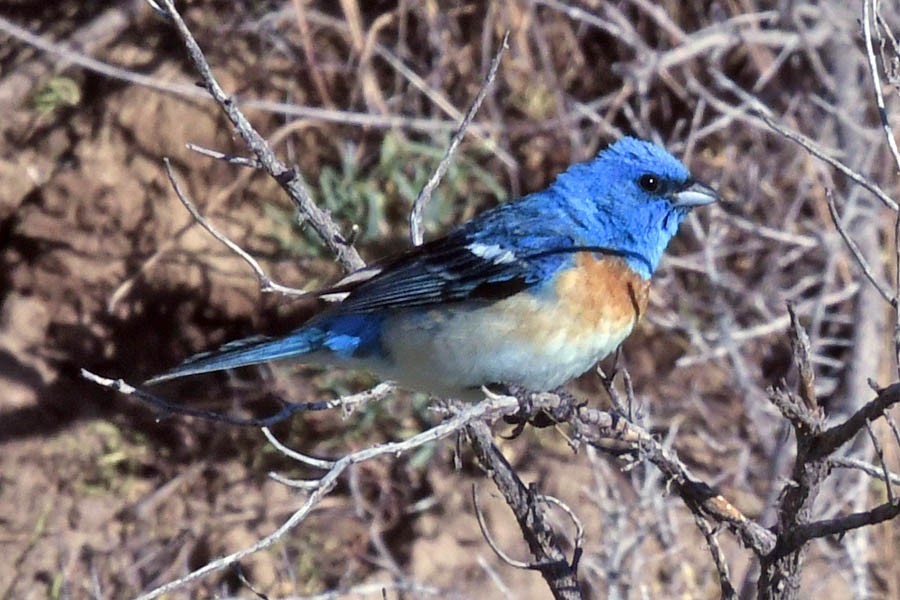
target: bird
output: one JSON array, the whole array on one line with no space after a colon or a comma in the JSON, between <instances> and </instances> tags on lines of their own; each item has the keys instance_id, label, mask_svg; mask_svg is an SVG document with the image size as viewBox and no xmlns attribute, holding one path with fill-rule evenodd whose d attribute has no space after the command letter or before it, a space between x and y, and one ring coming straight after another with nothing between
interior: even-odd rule
<instances>
[{"instance_id":1,"label":"bird","mask_svg":"<svg viewBox=\"0 0 900 600\"><path fill-rule=\"evenodd\" d=\"M279 337L253 337L231 342L213 351L192 356L173 369L148 380L147 384L282 359L367 370L406 389L447 398L474 400L483 397L482 386L509 384L534 392L552 391L585 372L616 349L632 331L647 308L651 277L684 218L693 208L717 201L716 190L694 178L683 164L660 145L625 136L599 152L592 160L571 165L547 188L491 208L437 238L355 271L315 295L334 302L296 329Z\"/></svg>"}]
</instances>

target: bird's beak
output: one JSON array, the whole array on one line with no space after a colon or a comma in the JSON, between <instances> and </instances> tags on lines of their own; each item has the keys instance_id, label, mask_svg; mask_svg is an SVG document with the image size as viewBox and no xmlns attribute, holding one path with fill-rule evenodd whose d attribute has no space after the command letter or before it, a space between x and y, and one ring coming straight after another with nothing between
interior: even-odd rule
<instances>
[{"instance_id":1,"label":"bird's beak","mask_svg":"<svg viewBox=\"0 0 900 600\"><path fill-rule=\"evenodd\" d=\"M691 180L684 187L673 194L670 198L673 205L677 208L689 208L709 204L718 200L718 196L715 190L709 186L700 182Z\"/></svg>"}]
</instances>

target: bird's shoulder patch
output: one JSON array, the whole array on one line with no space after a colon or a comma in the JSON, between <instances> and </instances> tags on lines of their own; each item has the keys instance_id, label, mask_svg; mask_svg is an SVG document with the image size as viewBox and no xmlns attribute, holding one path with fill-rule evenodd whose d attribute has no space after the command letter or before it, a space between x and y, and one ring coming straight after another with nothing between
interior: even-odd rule
<instances>
[{"instance_id":1,"label":"bird's shoulder patch","mask_svg":"<svg viewBox=\"0 0 900 600\"><path fill-rule=\"evenodd\" d=\"M599 323L614 323L632 327L644 313L649 299L650 281L643 278L631 268L623 258L597 255L591 252L579 252L573 256L573 266L560 273L555 283L555 290L558 300L577 316L578 320L588 327L592 327Z\"/></svg>"},{"instance_id":2,"label":"bird's shoulder patch","mask_svg":"<svg viewBox=\"0 0 900 600\"><path fill-rule=\"evenodd\" d=\"M515 262L517 258L516 254L511 250L503 247L497 244L487 244L475 241L468 244L465 248L474 255L478 257L494 264L507 264Z\"/></svg>"}]
</instances>

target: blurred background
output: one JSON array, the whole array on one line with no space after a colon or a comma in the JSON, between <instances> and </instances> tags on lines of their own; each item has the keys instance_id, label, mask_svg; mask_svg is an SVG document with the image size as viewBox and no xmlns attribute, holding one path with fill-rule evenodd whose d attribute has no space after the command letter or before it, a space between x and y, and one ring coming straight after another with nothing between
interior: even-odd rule
<instances>
[{"instance_id":1,"label":"blurred background","mask_svg":"<svg viewBox=\"0 0 900 600\"><path fill-rule=\"evenodd\" d=\"M827 191L833 192L840 218L881 281L893 288L895 216L869 194L759 120L756 102L897 197L897 176L879 124L857 2L639 0L450 2L277 0L262 2L195 0L177 3L220 80L283 160L299 167L315 196L369 261L408 246L407 212L479 88L505 31L510 45L490 92L425 217L432 236L503 200L542 188L559 172L625 134L653 139L681 157L697 177L719 188L724 201L692 216L662 261L646 316L620 357L634 380L640 423L671 443L685 461L748 515L772 525L772 508L791 466L794 442L767 399L767 387L793 379L785 302L794 302L812 338L820 401L832 417L847 413L872 397L867 381L895 381L894 315L861 273L828 214ZM290 330L316 310L316 305L263 294L248 267L192 222L167 182L161 159L169 156L188 193L214 224L252 253L283 284L313 289L341 275L338 267L301 223L278 186L262 174L193 153L186 143L247 156L228 123L199 87L173 29L141 2L11 0L0 4L0 545L0 598L122 598L159 585L271 533L303 500L266 474L273 470L290 477L315 476L273 450L258 431L179 417L158 421L150 409L79 380L79 367L137 383L191 354L240 336ZM359 464L312 516L276 546L242 563L245 578L269 597L383 597L550 598L539 574L511 569L494 555L478 530L469 491L476 482L493 537L513 557L527 557L514 520L463 447L457 469L450 440L409 455ZM568 503L584 522L587 536L579 573L589 596L616 598L717 598L719 581L693 517L651 466L630 467L588 448L573 453L560 430L530 430L514 441L497 441L524 479ZM280 400L327 399L374 386L372 376L287 364L191 379L160 388L171 400L245 417L273 413ZM812 546L805 573L804 597L900 598L900 530L890 523ZM335 457L375 443L407 437L440 420L425 397L399 393L347 416L337 412L303 415L275 429L283 443L311 454ZM895 3L883 3L873 35L889 112L897 113L899 15ZM824 490L816 517L835 516L883 501L884 487L844 472ZM234 571L214 574L176 597L253 597ZM753 566L735 539L720 535L735 580L752 598ZM595 406L609 405L594 373L572 386ZM557 528L570 542L575 532L565 514L553 512ZM887 461L897 469L896 446Z\"/></svg>"}]
</instances>

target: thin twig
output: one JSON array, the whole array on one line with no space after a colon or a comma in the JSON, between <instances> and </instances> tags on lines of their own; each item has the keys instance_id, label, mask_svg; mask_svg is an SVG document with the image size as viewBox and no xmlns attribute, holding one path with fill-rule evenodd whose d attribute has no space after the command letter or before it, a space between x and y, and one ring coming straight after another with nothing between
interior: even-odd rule
<instances>
[{"instance_id":1,"label":"thin twig","mask_svg":"<svg viewBox=\"0 0 900 600\"><path fill-rule=\"evenodd\" d=\"M783 126L770 117L767 111L757 111L758 116L771 128L783 136L800 145L813 155L831 165L847 177L873 194L888 208L894 211L900 210L900 206L877 184L850 167L826 153L816 142L804 135Z\"/></svg>"},{"instance_id":2,"label":"thin twig","mask_svg":"<svg viewBox=\"0 0 900 600\"><path fill-rule=\"evenodd\" d=\"M745 329L740 329L733 333L732 339L740 345L757 339L777 333L787 328L790 324L789 315L784 315ZM678 367L683 368L705 362L711 359L723 357L727 354L727 349L722 345L717 345L699 354L686 356L675 361ZM823 306L830 307L841 304L852 298L858 293L860 286L857 282L851 282L841 290L823 296L821 300ZM815 300L811 299L796 303L795 310L800 314L805 314L814 308Z\"/></svg>"},{"instance_id":3,"label":"thin twig","mask_svg":"<svg viewBox=\"0 0 900 600\"><path fill-rule=\"evenodd\" d=\"M80 19L68 19L65 28L75 27L71 34L67 34L65 44L69 48L78 48L81 54L89 54L104 50L117 41L128 28L133 26L139 15L144 3L142 0L126 0L112 3L109 8L87 22L79 23ZM73 63L66 55L53 58L42 53L17 64L15 60L5 68L0 76L0 107L6 112L22 105L34 88L49 76L62 73ZM4 31L14 38L14 33L7 30L10 23L0 18L0 31ZM34 25L42 20L30 20Z\"/></svg>"},{"instance_id":4,"label":"thin twig","mask_svg":"<svg viewBox=\"0 0 900 600\"><path fill-rule=\"evenodd\" d=\"M633 421L632 408L629 399L623 400L619 391L615 386L615 377L621 370L617 367L621 350L619 347L614 355L614 364L610 373L608 375L599 364L595 370L600 379L602 385L615 410L628 419ZM623 368L622 371L628 371Z\"/></svg>"},{"instance_id":5,"label":"thin twig","mask_svg":"<svg viewBox=\"0 0 900 600\"><path fill-rule=\"evenodd\" d=\"M890 413L885 413L885 419L889 426L893 434L895 443L897 444L898 448L900 448L900 430L894 420Z\"/></svg>"},{"instance_id":6,"label":"thin twig","mask_svg":"<svg viewBox=\"0 0 900 600\"><path fill-rule=\"evenodd\" d=\"M831 466L837 468L856 469L861 471L874 478L884 481L885 474L883 468L862 460L846 457L835 457L828 459ZM900 475L892 472L887 474L888 479L892 484L900 485Z\"/></svg>"},{"instance_id":7,"label":"thin twig","mask_svg":"<svg viewBox=\"0 0 900 600\"><path fill-rule=\"evenodd\" d=\"M298 413L331 410L341 407L353 407L362 403L382 398L393 390L393 384L384 383L371 390L342 398L320 401L299 403L285 402L279 411L267 417L259 418L245 418L235 417L213 411L192 408L188 406L173 403L161 397L137 388L121 379L113 379L100 376L85 369L81 369L80 375L85 379L110 390L132 397L155 408L158 412L157 419L162 420L176 415L202 418L206 420L237 426L258 428L270 427L287 420Z\"/></svg>"},{"instance_id":8,"label":"thin twig","mask_svg":"<svg viewBox=\"0 0 900 600\"><path fill-rule=\"evenodd\" d=\"M226 162L233 165L241 166L256 169L260 169L262 166L258 159L238 156L206 148L192 143L187 143L186 146L189 149L202 155Z\"/></svg>"},{"instance_id":9,"label":"thin twig","mask_svg":"<svg viewBox=\"0 0 900 600\"><path fill-rule=\"evenodd\" d=\"M502 561L512 567L522 569L529 569L533 568L533 564L512 558L499 547L491 535L486 523L483 512L481 509L477 491L477 487L473 482L472 487L472 498L477 521L483 537L494 552Z\"/></svg>"},{"instance_id":10,"label":"thin twig","mask_svg":"<svg viewBox=\"0 0 900 600\"><path fill-rule=\"evenodd\" d=\"M268 477L277 482L285 486L307 491L315 490L320 484L320 479L294 479L283 476L275 472L269 472Z\"/></svg>"},{"instance_id":11,"label":"thin twig","mask_svg":"<svg viewBox=\"0 0 900 600\"><path fill-rule=\"evenodd\" d=\"M873 19L872 14L875 4L874 0L863 0L863 29L869 70L872 77L873 87L879 119L890 151L898 171L900 171L900 154L893 129L889 121L881 86L881 80L873 45L871 25Z\"/></svg>"},{"instance_id":12,"label":"thin twig","mask_svg":"<svg viewBox=\"0 0 900 600\"><path fill-rule=\"evenodd\" d=\"M334 467L336 461L320 459L306 455L291 449L280 442L274 435L269 427L263 427L261 429L268 442L281 453L289 458L318 469L328 470Z\"/></svg>"},{"instance_id":13,"label":"thin twig","mask_svg":"<svg viewBox=\"0 0 900 600\"><path fill-rule=\"evenodd\" d=\"M786 138L800 145L813 155L828 163L847 177L873 194L887 207L894 211L900 210L900 206L876 183L845 164L829 155L819 144L810 138L796 131L789 129L776 121L771 110L757 98L736 84L730 79L720 72L716 71L713 75L717 82L725 88L731 91L749 105L752 116L760 119L770 128Z\"/></svg>"},{"instance_id":14,"label":"thin twig","mask_svg":"<svg viewBox=\"0 0 900 600\"><path fill-rule=\"evenodd\" d=\"M445 151L443 156L437 167L419 193L413 204L409 217L410 234L413 245L418 246L424 241L424 233L422 223L423 215L425 208L430 201L433 192L439 184L449 167L453 157L464 135L487 95L496 76L502 57L508 46L509 31L504 34L499 48L492 61L486 78Z\"/></svg>"},{"instance_id":15,"label":"thin twig","mask_svg":"<svg viewBox=\"0 0 900 600\"><path fill-rule=\"evenodd\" d=\"M410 69L395 55L380 44L376 43L374 48L376 53L414 86L452 118L459 120L464 118L448 99L438 92L430 87L424 79ZM505 166L513 169L517 168L516 160L505 150L499 147L493 138L481 128L472 128L470 133L485 145ZM509 36L507 31L505 38Z\"/></svg>"},{"instance_id":16,"label":"thin twig","mask_svg":"<svg viewBox=\"0 0 900 600\"><path fill-rule=\"evenodd\" d=\"M883 481L885 482L888 502L892 504L895 500L892 483L891 482L890 471L885 461L884 452L878 439L872 427L871 421L867 420L865 423L865 427L868 433L880 465L882 470Z\"/></svg>"},{"instance_id":17,"label":"thin twig","mask_svg":"<svg viewBox=\"0 0 900 600\"><path fill-rule=\"evenodd\" d=\"M411 117L400 115L383 115L300 105L296 104L235 96L232 101L243 108L300 119L309 119L359 127L383 129L401 129L429 133L455 131L459 125L455 121L430 118ZM0 16L0 31L46 53L61 57L72 64L111 79L147 88L158 92L181 97L210 100L209 94L192 83L182 83L167 81L139 73L89 57L63 44L54 42L38 36ZM493 133L493 127L475 124L470 129L486 136Z\"/></svg>"},{"instance_id":18,"label":"thin twig","mask_svg":"<svg viewBox=\"0 0 900 600\"><path fill-rule=\"evenodd\" d=\"M515 515L521 531L535 560L528 567L539 571L556 599L574 600L582 597L575 573L560 547L537 502L537 495L523 483L512 467L494 444L489 427L482 422L473 422L466 426L467 435L478 458L485 467ZM486 395L492 400L503 398L516 400L510 396Z\"/></svg>"},{"instance_id":19,"label":"thin twig","mask_svg":"<svg viewBox=\"0 0 900 600\"><path fill-rule=\"evenodd\" d=\"M893 301L895 323L894 328L894 340L895 360L897 367L898 378L900 378L900 210L895 217L894 232L894 241L895 281Z\"/></svg>"},{"instance_id":20,"label":"thin twig","mask_svg":"<svg viewBox=\"0 0 900 600\"><path fill-rule=\"evenodd\" d=\"M737 600L738 596L736 591L731 581L729 569L726 558L716 536L716 531L707 521L703 516L695 513L694 518L696 524L705 538L716 568L720 583L721 595L721 600Z\"/></svg>"},{"instance_id":21,"label":"thin twig","mask_svg":"<svg viewBox=\"0 0 900 600\"><path fill-rule=\"evenodd\" d=\"M576 527L575 543L574 544L573 557L571 562L573 570L577 573L580 560L583 553L583 545L585 534L585 529L583 523L572 508L567 504L555 497L543 493L540 498L547 503L553 504L565 512Z\"/></svg>"},{"instance_id":22,"label":"thin twig","mask_svg":"<svg viewBox=\"0 0 900 600\"><path fill-rule=\"evenodd\" d=\"M311 295L308 291L281 285L270 278L255 259L239 245L220 232L201 214L193 203L186 195L180 186L169 159L163 158L169 180L178 198L194 219L198 223L225 246L250 266L259 281L260 291L265 292L274 292L292 296L303 297Z\"/></svg>"},{"instance_id":23,"label":"thin twig","mask_svg":"<svg viewBox=\"0 0 900 600\"><path fill-rule=\"evenodd\" d=\"M378 41L368 39L367 46L413 86L420 91L442 111L452 119L452 126L443 131L455 131L463 116L446 96L432 86L422 77L406 66L402 58ZM470 133L485 144L488 150L494 154L510 171L518 171L518 163L510 153L495 142L495 137L500 128L474 124L469 127ZM350 26L343 21L316 9L307 9L307 18L314 23L327 26L353 36ZM286 12L284 8L268 17L272 19L277 19ZM441 124L449 121L440 121Z\"/></svg>"},{"instance_id":24,"label":"thin twig","mask_svg":"<svg viewBox=\"0 0 900 600\"><path fill-rule=\"evenodd\" d=\"M895 307L896 299L892 293L876 277L874 271L857 245L843 226L840 218L838 214L832 190L826 187L825 191L829 212L836 229L850 251L866 277L884 299L893 307Z\"/></svg>"}]
</instances>

